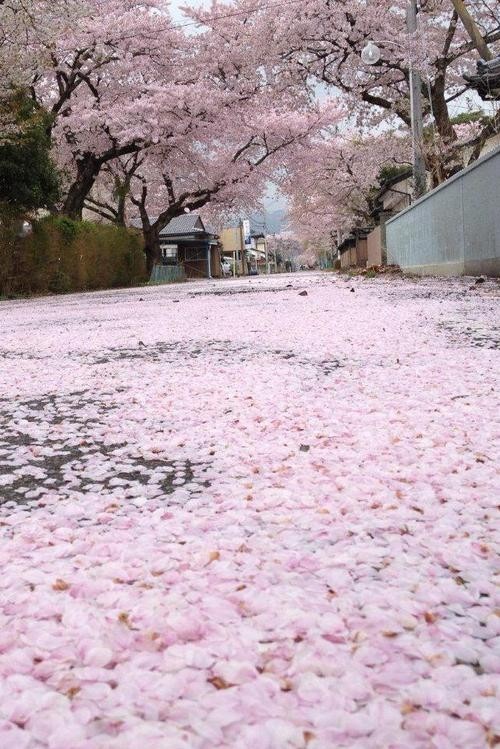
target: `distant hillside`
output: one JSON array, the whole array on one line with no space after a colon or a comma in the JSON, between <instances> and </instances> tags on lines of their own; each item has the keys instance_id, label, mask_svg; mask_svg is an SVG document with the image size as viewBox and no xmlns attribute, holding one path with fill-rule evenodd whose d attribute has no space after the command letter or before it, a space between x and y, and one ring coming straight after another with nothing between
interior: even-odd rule
<instances>
[{"instance_id":1,"label":"distant hillside","mask_svg":"<svg viewBox=\"0 0 500 749\"><path fill-rule=\"evenodd\" d=\"M266 234L279 234L286 229L286 207L270 210L266 210L263 212L251 214L250 219L252 233L257 234L261 233ZM235 217L226 221L224 226L232 227L239 226L241 219L246 217L244 216L240 217Z\"/></svg>"},{"instance_id":2,"label":"distant hillside","mask_svg":"<svg viewBox=\"0 0 500 749\"><path fill-rule=\"evenodd\" d=\"M267 210L263 213L255 214L250 217L252 232L256 233L275 234L279 234L286 226L286 208L279 208L274 210Z\"/></svg>"}]
</instances>

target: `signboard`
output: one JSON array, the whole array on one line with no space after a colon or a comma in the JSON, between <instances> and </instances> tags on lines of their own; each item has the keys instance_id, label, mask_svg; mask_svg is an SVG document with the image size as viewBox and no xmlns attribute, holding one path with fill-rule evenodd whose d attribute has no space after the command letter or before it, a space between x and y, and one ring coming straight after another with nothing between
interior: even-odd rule
<instances>
[{"instance_id":1,"label":"signboard","mask_svg":"<svg viewBox=\"0 0 500 749\"><path fill-rule=\"evenodd\" d=\"M244 244L245 249L250 248L252 245L250 225L250 220L243 220L242 223L243 238Z\"/></svg>"}]
</instances>

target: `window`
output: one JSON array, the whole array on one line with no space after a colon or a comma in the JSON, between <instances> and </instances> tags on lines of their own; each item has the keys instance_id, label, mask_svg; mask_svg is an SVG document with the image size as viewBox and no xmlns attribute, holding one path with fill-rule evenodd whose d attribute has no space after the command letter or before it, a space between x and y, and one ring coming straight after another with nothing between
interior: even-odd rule
<instances>
[{"instance_id":1,"label":"window","mask_svg":"<svg viewBox=\"0 0 500 749\"><path fill-rule=\"evenodd\" d=\"M186 262L191 262L203 260L207 260L207 249L202 247L190 247L185 249L185 258Z\"/></svg>"},{"instance_id":2,"label":"window","mask_svg":"<svg viewBox=\"0 0 500 749\"><path fill-rule=\"evenodd\" d=\"M162 261L164 265L173 265L177 264L178 258L178 245L174 244L162 244L161 247Z\"/></svg>"}]
</instances>

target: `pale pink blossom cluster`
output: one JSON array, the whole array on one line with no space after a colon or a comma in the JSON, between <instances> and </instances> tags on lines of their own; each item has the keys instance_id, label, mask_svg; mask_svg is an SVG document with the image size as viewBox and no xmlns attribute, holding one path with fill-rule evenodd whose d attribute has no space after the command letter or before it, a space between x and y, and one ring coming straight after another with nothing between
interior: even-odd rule
<instances>
[{"instance_id":1,"label":"pale pink blossom cluster","mask_svg":"<svg viewBox=\"0 0 500 749\"><path fill-rule=\"evenodd\" d=\"M499 743L500 599L498 588L498 412L498 293L490 282L470 290L468 282L343 280L327 275L304 274L233 282L208 282L1 304L0 494L5 500L0 512L0 746L4 749L382 749L484 749Z\"/></svg>"}]
</instances>

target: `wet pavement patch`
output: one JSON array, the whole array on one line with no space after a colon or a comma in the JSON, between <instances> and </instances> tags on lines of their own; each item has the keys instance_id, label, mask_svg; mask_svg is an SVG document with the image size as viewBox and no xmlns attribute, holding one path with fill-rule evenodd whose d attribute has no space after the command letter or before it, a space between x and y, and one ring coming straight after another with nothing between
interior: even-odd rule
<instances>
[{"instance_id":1,"label":"wet pavement patch","mask_svg":"<svg viewBox=\"0 0 500 749\"><path fill-rule=\"evenodd\" d=\"M319 374L327 375L344 366L345 362L339 359L319 359L301 354L295 351L283 349L269 349L258 344L258 340L255 344L246 344L236 343L229 340L204 341L153 342L149 344L139 341L136 347L115 347L102 351L96 356L90 357L93 364L100 365L138 360L162 363L166 365L177 365L205 357L210 366L227 365L236 361L241 363L252 362L265 362L269 359L287 362L290 366L304 367Z\"/></svg>"},{"instance_id":2,"label":"wet pavement patch","mask_svg":"<svg viewBox=\"0 0 500 749\"><path fill-rule=\"evenodd\" d=\"M143 494L160 499L170 497L178 490L188 487L191 495L200 494L211 483L204 477L207 465L180 458L149 459L137 453L136 448L121 441L119 436L112 442L100 439L93 433L97 424L120 407L117 403L96 401L89 392L78 392L63 396L53 395L17 402L4 400L0 402L0 505L40 503L46 495L56 495L62 500L73 492L106 494L121 493L131 498Z\"/></svg>"},{"instance_id":3,"label":"wet pavement patch","mask_svg":"<svg viewBox=\"0 0 500 749\"><path fill-rule=\"evenodd\" d=\"M440 329L447 333L454 345L471 346L477 348L500 349L500 326L484 326L469 319L458 319L445 321L439 324Z\"/></svg>"}]
</instances>

